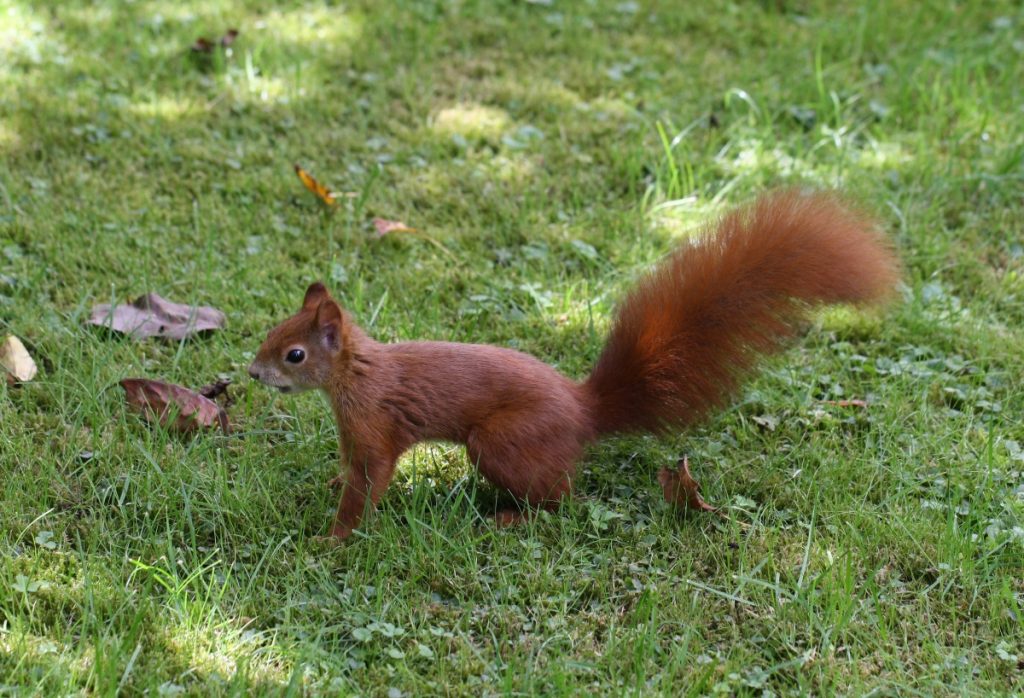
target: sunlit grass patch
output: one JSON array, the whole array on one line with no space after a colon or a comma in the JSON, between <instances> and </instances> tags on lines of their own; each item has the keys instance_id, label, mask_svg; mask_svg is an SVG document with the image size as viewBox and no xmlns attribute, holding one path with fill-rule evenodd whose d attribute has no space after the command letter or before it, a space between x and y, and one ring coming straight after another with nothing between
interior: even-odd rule
<instances>
[{"instance_id":1,"label":"sunlit grass patch","mask_svg":"<svg viewBox=\"0 0 1024 698\"><path fill-rule=\"evenodd\" d=\"M22 143L20 135L9 122L0 121L0 152L10 153L16 150Z\"/></svg>"},{"instance_id":2,"label":"sunlit grass patch","mask_svg":"<svg viewBox=\"0 0 1024 698\"><path fill-rule=\"evenodd\" d=\"M282 41L313 50L324 47L334 50L344 47L350 47L361 38L364 22L363 18L342 6L320 6L310 3L288 9L274 10L260 14L253 27L257 30L256 36L269 43Z\"/></svg>"},{"instance_id":3,"label":"sunlit grass patch","mask_svg":"<svg viewBox=\"0 0 1024 698\"><path fill-rule=\"evenodd\" d=\"M436 133L450 137L456 136L469 140L486 139L497 140L511 123L508 113L502 109L476 104L461 104L440 109L431 119L430 128Z\"/></svg>"}]
</instances>

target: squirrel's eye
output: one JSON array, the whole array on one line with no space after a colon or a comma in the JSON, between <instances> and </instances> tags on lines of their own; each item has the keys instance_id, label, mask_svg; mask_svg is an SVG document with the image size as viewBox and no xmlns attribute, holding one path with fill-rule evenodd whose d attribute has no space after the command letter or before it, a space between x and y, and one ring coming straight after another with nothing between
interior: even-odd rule
<instances>
[{"instance_id":1,"label":"squirrel's eye","mask_svg":"<svg viewBox=\"0 0 1024 698\"><path fill-rule=\"evenodd\" d=\"M290 363L296 364L300 363L304 360L305 356L305 352L300 349L291 349L286 356L286 361Z\"/></svg>"}]
</instances>

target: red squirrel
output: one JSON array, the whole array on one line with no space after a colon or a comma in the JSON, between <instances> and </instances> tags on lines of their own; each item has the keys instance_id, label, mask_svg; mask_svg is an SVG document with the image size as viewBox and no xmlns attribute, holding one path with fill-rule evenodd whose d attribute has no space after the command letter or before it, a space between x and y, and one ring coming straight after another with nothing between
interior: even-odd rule
<instances>
[{"instance_id":1,"label":"red squirrel","mask_svg":"<svg viewBox=\"0 0 1024 698\"><path fill-rule=\"evenodd\" d=\"M318 281L307 288L301 310L270 331L248 371L252 377L285 393L321 388L331 400L341 447L344 487L330 534L340 540L352 534L367 509L377 503L392 478L398 457L415 443L429 439L464 443L470 460L486 478L527 506L553 507L569 493L576 465L587 445L606 435L628 432L658 432L690 426L729 401L763 356L784 350L811 309L827 303L877 303L891 295L899 279L899 263L889 243L871 219L844 204L836 194L783 191L764 195L751 205L730 212L694 240L682 243L628 293L618 308L605 346L590 376L578 383L530 355L498 346L422 341L382 344L367 336ZM520 518L519 510L499 513L498 522L511 523Z\"/></svg>"}]
</instances>

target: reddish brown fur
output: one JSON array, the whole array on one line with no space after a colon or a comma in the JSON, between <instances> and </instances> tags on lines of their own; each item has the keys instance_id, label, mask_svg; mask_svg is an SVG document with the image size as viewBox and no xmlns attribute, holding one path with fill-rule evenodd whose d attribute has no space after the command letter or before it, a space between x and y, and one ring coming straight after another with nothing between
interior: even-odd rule
<instances>
[{"instance_id":1,"label":"reddish brown fur","mask_svg":"<svg viewBox=\"0 0 1024 698\"><path fill-rule=\"evenodd\" d=\"M590 394L596 429L601 433L621 431L655 431L690 425L727 402L761 357L781 350L811 307L831 303L868 303L884 300L893 290L900 274L897 260L871 219L845 206L832 194L803 195L791 190L763 196L751 207L734 210L690 245L682 246L629 294L619 308L608 342L586 385Z\"/></svg>"},{"instance_id":2,"label":"reddish brown fur","mask_svg":"<svg viewBox=\"0 0 1024 698\"><path fill-rule=\"evenodd\" d=\"M465 443L469 456L485 477L527 503L549 507L569 492L577 461L586 445L605 432L663 429L691 424L727 401L761 356L781 349L809 308L822 303L879 301L892 291L898 276L898 264L871 220L852 212L831 195L784 192L763 197L754 206L729 214L707 236L677 251L629 294L620 308L607 345L590 378L580 385L531 356L494 346L428 342L380 344L365 335L317 283L309 288L301 311L270 332L249 372L255 377L284 391L321 388L330 396L348 473L331 534L346 538L387 487L400 454L418 441L440 439ZM296 347L305 351L305 361L294 366L283 358Z\"/></svg>"}]
</instances>

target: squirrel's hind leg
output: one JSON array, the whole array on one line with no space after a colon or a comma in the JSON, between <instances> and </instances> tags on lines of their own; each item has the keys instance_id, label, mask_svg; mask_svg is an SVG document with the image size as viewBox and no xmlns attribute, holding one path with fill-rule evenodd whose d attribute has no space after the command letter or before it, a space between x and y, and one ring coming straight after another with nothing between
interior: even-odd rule
<instances>
[{"instance_id":1,"label":"squirrel's hind leg","mask_svg":"<svg viewBox=\"0 0 1024 698\"><path fill-rule=\"evenodd\" d=\"M546 435L531 433L527 430L518 431L505 425L499 430L474 427L467 440L467 451L469 458L477 467L483 476L527 506L554 509L570 493L577 460L582 449L576 442L567 443L565 433L550 432ZM514 525L524 520L524 513L515 509L498 512L496 522L503 526Z\"/></svg>"}]
</instances>

